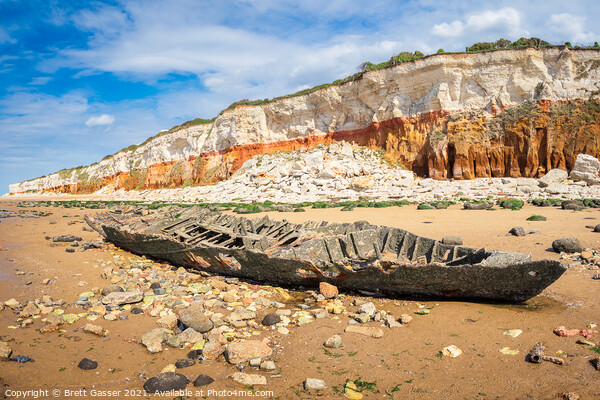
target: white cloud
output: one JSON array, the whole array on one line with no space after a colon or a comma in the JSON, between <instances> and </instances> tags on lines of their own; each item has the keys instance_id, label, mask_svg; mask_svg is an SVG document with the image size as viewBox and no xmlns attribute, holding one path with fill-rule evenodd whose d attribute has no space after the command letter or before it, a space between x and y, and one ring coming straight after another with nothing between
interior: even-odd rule
<instances>
[{"instance_id":1,"label":"white cloud","mask_svg":"<svg viewBox=\"0 0 600 400\"><path fill-rule=\"evenodd\" d=\"M7 31L0 26L0 44L8 43L13 44L17 42L17 40L11 37Z\"/></svg>"},{"instance_id":2,"label":"white cloud","mask_svg":"<svg viewBox=\"0 0 600 400\"><path fill-rule=\"evenodd\" d=\"M561 13L559 14L552 14L549 19L547 25L550 30L556 33L564 36L566 40L581 42L594 41L594 35L587 31L586 33L585 18L566 13Z\"/></svg>"},{"instance_id":3,"label":"white cloud","mask_svg":"<svg viewBox=\"0 0 600 400\"><path fill-rule=\"evenodd\" d=\"M48 76L40 76L32 79L29 83L29 85L35 85L33 86L40 85L44 85L48 83L52 78Z\"/></svg>"},{"instance_id":4,"label":"white cloud","mask_svg":"<svg viewBox=\"0 0 600 400\"><path fill-rule=\"evenodd\" d=\"M467 35L478 37L475 35L487 32L497 32L506 36L513 36L528 33L521 26L521 15L516 9L508 7L498 10L487 10L480 13L470 15L463 21L459 20L455 20L449 23L435 24L431 30L434 35L456 37Z\"/></svg>"},{"instance_id":5,"label":"white cloud","mask_svg":"<svg viewBox=\"0 0 600 400\"><path fill-rule=\"evenodd\" d=\"M109 114L103 114L99 116L90 117L85 123L86 126L91 127L98 126L111 125L115 122L115 117Z\"/></svg>"}]
</instances>

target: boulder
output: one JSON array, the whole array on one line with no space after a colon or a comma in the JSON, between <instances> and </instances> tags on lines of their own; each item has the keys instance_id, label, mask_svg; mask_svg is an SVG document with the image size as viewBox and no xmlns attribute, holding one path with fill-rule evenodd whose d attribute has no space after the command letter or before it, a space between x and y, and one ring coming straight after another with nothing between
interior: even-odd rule
<instances>
[{"instance_id":1,"label":"boulder","mask_svg":"<svg viewBox=\"0 0 600 400\"><path fill-rule=\"evenodd\" d=\"M362 176L353 180L351 184L350 183L350 188L356 191L365 191L371 189L373 189L375 185L375 178L372 176Z\"/></svg>"},{"instance_id":2,"label":"boulder","mask_svg":"<svg viewBox=\"0 0 600 400\"><path fill-rule=\"evenodd\" d=\"M584 154L579 154L576 159L574 167L570 174L570 178L574 181L584 181L589 184L600 184L600 161L594 157Z\"/></svg>"},{"instance_id":3,"label":"boulder","mask_svg":"<svg viewBox=\"0 0 600 400\"><path fill-rule=\"evenodd\" d=\"M560 169L552 169L538 180L540 187L547 187L553 183L561 183L565 181L568 177L567 171Z\"/></svg>"},{"instance_id":4,"label":"boulder","mask_svg":"<svg viewBox=\"0 0 600 400\"><path fill-rule=\"evenodd\" d=\"M562 252L569 253L581 252L583 249L580 242L577 238L561 238L553 241L552 246L553 250L558 253Z\"/></svg>"}]
</instances>

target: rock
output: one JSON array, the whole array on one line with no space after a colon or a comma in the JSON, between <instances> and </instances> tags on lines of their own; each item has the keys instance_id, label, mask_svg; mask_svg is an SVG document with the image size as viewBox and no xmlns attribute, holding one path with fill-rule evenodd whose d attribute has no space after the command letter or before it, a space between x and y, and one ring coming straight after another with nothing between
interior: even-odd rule
<instances>
[{"instance_id":1,"label":"rock","mask_svg":"<svg viewBox=\"0 0 600 400\"><path fill-rule=\"evenodd\" d=\"M102 289L101 294L102 296L106 296L111 293L120 292L124 292L124 289L120 286L111 284L106 286Z\"/></svg>"},{"instance_id":2,"label":"rock","mask_svg":"<svg viewBox=\"0 0 600 400\"><path fill-rule=\"evenodd\" d=\"M79 237L72 235L59 235L61 236L57 236L53 237L53 242L62 242L69 243L75 241L80 241L84 240L80 237Z\"/></svg>"},{"instance_id":3,"label":"rock","mask_svg":"<svg viewBox=\"0 0 600 400\"><path fill-rule=\"evenodd\" d=\"M202 351L203 356L207 358L208 359L216 359L222 354L225 352L225 347L222 346L218 341L214 340L209 340L205 345Z\"/></svg>"},{"instance_id":4,"label":"rock","mask_svg":"<svg viewBox=\"0 0 600 400\"><path fill-rule=\"evenodd\" d=\"M161 327L173 330L178 326L178 319L176 315L170 314L171 315L166 315L160 318L157 322L157 324Z\"/></svg>"},{"instance_id":5,"label":"rock","mask_svg":"<svg viewBox=\"0 0 600 400\"><path fill-rule=\"evenodd\" d=\"M144 296L143 292L113 292L103 297L102 302L103 304L112 305L119 305L136 303L142 301Z\"/></svg>"},{"instance_id":6,"label":"rock","mask_svg":"<svg viewBox=\"0 0 600 400\"><path fill-rule=\"evenodd\" d=\"M187 327L193 328L196 332L204 333L209 331L213 329L214 325L212 321L204 315L202 306L198 304L193 303L189 307L179 312L179 317L180 321Z\"/></svg>"},{"instance_id":7,"label":"rock","mask_svg":"<svg viewBox=\"0 0 600 400\"><path fill-rule=\"evenodd\" d=\"M195 387L199 387L208 385L215 381L214 380L214 379L209 376L205 375L199 375L193 383Z\"/></svg>"},{"instance_id":8,"label":"rock","mask_svg":"<svg viewBox=\"0 0 600 400\"><path fill-rule=\"evenodd\" d=\"M375 185L375 178L372 176L360 176L362 177L355 178L350 185L350 188L356 191L365 191L371 189L373 189Z\"/></svg>"},{"instance_id":9,"label":"rock","mask_svg":"<svg viewBox=\"0 0 600 400\"><path fill-rule=\"evenodd\" d=\"M355 333L375 338L379 338L383 337L383 331L381 328L361 326L354 325L350 325L345 328L345 332L350 333Z\"/></svg>"},{"instance_id":10,"label":"rock","mask_svg":"<svg viewBox=\"0 0 600 400\"><path fill-rule=\"evenodd\" d=\"M263 385L267 385L267 379L263 376L255 374L248 374L240 372L236 372L231 375L231 377L234 381L248 386Z\"/></svg>"},{"instance_id":11,"label":"rock","mask_svg":"<svg viewBox=\"0 0 600 400\"><path fill-rule=\"evenodd\" d=\"M249 359L267 357L272 354L272 350L268 345L261 341L257 340L249 340L247 341L230 343L227 347L225 354L228 362L232 364L238 364L251 360Z\"/></svg>"},{"instance_id":12,"label":"rock","mask_svg":"<svg viewBox=\"0 0 600 400\"><path fill-rule=\"evenodd\" d=\"M371 319L371 317L366 313L360 313L358 314L354 314L353 317L357 322L364 324L368 323Z\"/></svg>"},{"instance_id":13,"label":"rock","mask_svg":"<svg viewBox=\"0 0 600 400\"><path fill-rule=\"evenodd\" d=\"M20 314L21 317L29 317L40 314L40 310L34 303L30 302L23 308L23 309Z\"/></svg>"},{"instance_id":14,"label":"rock","mask_svg":"<svg viewBox=\"0 0 600 400\"><path fill-rule=\"evenodd\" d=\"M95 249L99 249L103 248L104 244L102 241L84 241L82 244L83 251L84 250Z\"/></svg>"},{"instance_id":15,"label":"rock","mask_svg":"<svg viewBox=\"0 0 600 400\"><path fill-rule=\"evenodd\" d=\"M278 314L271 313L266 315L265 316L262 321L261 324L265 326L269 326L274 325L280 322L281 322L281 318Z\"/></svg>"},{"instance_id":16,"label":"rock","mask_svg":"<svg viewBox=\"0 0 600 400\"><path fill-rule=\"evenodd\" d=\"M569 253L581 252L583 249L579 240L575 238L561 238L553 241L552 246L553 250L558 253L562 252Z\"/></svg>"},{"instance_id":17,"label":"rock","mask_svg":"<svg viewBox=\"0 0 600 400\"><path fill-rule=\"evenodd\" d=\"M398 320L402 325L410 323L413 319L413 317L409 315L405 314L402 314Z\"/></svg>"},{"instance_id":18,"label":"rock","mask_svg":"<svg viewBox=\"0 0 600 400\"><path fill-rule=\"evenodd\" d=\"M181 332L178 336L182 342L195 343L203 339L203 335L192 328L188 328Z\"/></svg>"},{"instance_id":19,"label":"rock","mask_svg":"<svg viewBox=\"0 0 600 400\"><path fill-rule=\"evenodd\" d=\"M338 293L338 288L335 286L326 282L320 282L319 286L319 290L322 295L327 299L329 299L337 297Z\"/></svg>"},{"instance_id":20,"label":"rock","mask_svg":"<svg viewBox=\"0 0 600 400\"><path fill-rule=\"evenodd\" d=\"M46 318L46 323L52 325L61 325L65 322L64 321L62 317L54 313L50 313Z\"/></svg>"},{"instance_id":21,"label":"rock","mask_svg":"<svg viewBox=\"0 0 600 400\"><path fill-rule=\"evenodd\" d=\"M458 236L444 236L442 239L442 244L450 245L461 246L463 245L463 241L462 237Z\"/></svg>"},{"instance_id":22,"label":"rock","mask_svg":"<svg viewBox=\"0 0 600 400\"><path fill-rule=\"evenodd\" d=\"M4 302L4 306L8 307L14 310L20 306L20 304L16 299L12 298Z\"/></svg>"},{"instance_id":23,"label":"rock","mask_svg":"<svg viewBox=\"0 0 600 400\"><path fill-rule=\"evenodd\" d=\"M161 373L172 373L176 372L177 368L175 365L176 364L169 364L163 368L160 372Z\"/></svg>"},{"instance_id":24,"label":"rock","mask_svg":"<svg viewBox=\"0 0 600 400\"><path fill-rule=\"evenodd\" d=\"M376 307L373 302L370 302L360 305L357 312L360 314L360 313L364 313L372 317L374 316L376 312L377 312Z\"/></svg>"},{"instance_id":25,"label":"rock","mask_svg":"<svg viewBox=\"0 0 600 400\"><path fill-rule=\"evenodd\" d=\"M547 187L553 183L562 183L567 179L568 175L567 171L560 169L552 169L538 180L540 187Z\"/></svg>"},{"instance_id":26,"label":"rock","mask_svg":"<svg viewBox=\"0 0 600 400\"><path fill-rule=\"evenodd\" d=\"M164 372L166 373L161 373L147 380L143 386L146 392L151 393L161 392L165 392L173 390L180 390L185 389L189 381L187 377L181 374L173 372Z\"/></svg>"},{"instance_id":27,"label":"rock","mask_svg":"<svg viewBox=\"0 0 600 400\"><path fill-rule=\"evenodd\" d=\"M97 362L86 358L84 358L79 362L78 367L79 368L83 370L92 370L97 368L98 364Z\"/></svg>"},{"instance_id":28,"label":"rock","mask_svg":"<svg viewBox=\"0 0 600 400\"><path fill-rule=\"evenodd\" d=\"M260 362L260 366L259 368L264 371L273 371L277 370L277 366L276 365L273 361L267 360Z\"/></svg>"},{"instance_id":29,"label":"rock","mask_svg":"<svg viewBox=\"0 0 600 400\"><path fill-rule=\"evenodd\" d=\"M71 253L73 253L76 251L72 248L67 248L66 247L65 252Z\"/></svg>"},{"instance_id":30,"label":"rock","mask_svg":"<svg viewBox=\"0 0 600 400\"><path fill-rule=\"evenodd\" d=\"M12 354L12 350L8 344L7 342L0 341L0 360L5 360L9 359L11 354Z\"/></svg>"},{"instance_id":31,"label":"rock","mask_svg":"<svg viewBox=\"0 0 600 400\"><path fill-rule=\"evenodd\" d=\"M509 234L519 237L527 235L526 234L525 230L521 227L513 227L509 232Z\"/></svg>"},{"instance_id":32,"label":"rock","mask_svg":"<svg viewBox=\"0 0 600 400\"><path fill-rule=\"evenodd\" d=\"M173 348L177 348L181 347L182 342L180 338L177 336L172 336L168 338L166 342L167 345Z\"/></svg>"},{"instance_id":33,"label":"rock","mask_svg":"<svg viewBox=\"0 0 600 400\"><path fill-rule=\"evenodd\" d=\"M249 360L249 366L254 367L259 367L262 361L262 359L260 358L256 358Z\"/></svg>"},{"instance_id":34,"label":"rock","mask_svg":"<svg viewBox=\"0 0 600 400\"><path fill-rule=\"evenodd\" d=\"M386 326L387 326L390 328L397 328L402 326L394 317L390 315L386 315L383 319Z\"/></svg>"},{"instance_id":35,"label":"rock","mask_svg":"<svg viewBox=\"0 0 600 400\"><path fill-rule=\"evenodd\" d=\"M110 279L112 275L113 269L112 267L107 267L105 268L104 268L101 274L101 277L105 279Z\"/></svg>"},{"instance_id":36,"label":"rock","mask_svg":"<svg viewBox=\"0 0 600 400\"><path fill-rule=\"evenodd\" d=\"M246 310L239 310L232 313L228 316L226 317L226 321L230 323L237 321L245 321L253 319L257 318L256 317L256 313L252 311Z\"/></svg>"},{"instance_id":37,"label":"rock","mask_svg":"<svg viewBox=\"0 0 600 400\"><path fill-rule=\"evenodd\" d=\"M581 210L586 208L583 202L578 200L566 200L561 203L561 208L565 210Z\"/></svg>"},{"instance_id":38,"label":"rock","mask_svg":"<svg viewBox=\"0 0 600 400\"><path fill-rule=\"evenodd\" d=\"M584 181L589 184L600 184L600 161L594 157L584 154L578 154L573 168L570 174L570 178L574 181Z\"/></svg>"},{"instance_id":39,"label":"rock","mask_svg":"<svg viewBox=\"0 0 600 400\"><path fill-rule=\"evenodd\" d=\"M188 358L184 358L186 359L181 359L176 362L175 365L177 369L180 369L189 367L195 364L195 360Z\"/></svg>"},{"instance_id":40,"label":"rock","mask_svg":"<svg viewBox=\"0 0 600 400\"><path fill-rule=\"evenodd\" d=\"M167 339L172 332L170 330L163 328L157 328L147 332L143 335L141 340L143 345L147 347L148 351L151 353L157 353L162 351L162 342Z\"/></svg>"},{"instance_id":41,"label":"rock","mask_svg":"<svg viewBox=\"0 0 600 400\"><path fill-rule=\"evenodd\" d=\"M585 260L589 260L593 255L593 252L590 250L588 249L581 252L580 257Z\"/></svg>"},{"instance_id":42,"label":"rock","mask_svg":"<svg viewBox=\"0 0 600 400\"><path fill-rule=\"evenodd\" d=\"M462 354L462 350L458 348L458 347L454 345L450 345L450 346L444 348L439 352L444 356L455 358Z\"/></svg>"},{"instance_id":43,"label":"rock","mask_svg":"<svg viewBox=\"0 0 600 400\"><path fill-rule=\"evenodd\" d=\"M82 328L83 331L87 333L91 333L100 336L105 336L107 331L106 331L100 326L89 323Z\"/></svg>"},{"instance_id":44,"label":"rock","mask_svg":"<svg viewBox=\"0 0 600 400\"><path fill-rule=\"evenodd\" d=\"M493 203L491 202L475 203L465 202L463 205L464 209L471 210L484 210L489 209L493 207Z\"/></svg>"},{"instance_id":45,"label":"rock","mask_svg":"<svg viewBox=\"0 0 600 400\"><path fill-rule=\"evenodd\" d=\"M326 382L324 380L309 378L308 378L304 381L303 385L305 390L320 390L325 389L328 387Z\"/></svg>"},{"instance_id":46,"label":"rock","mask_svg":"<svg viewBox=\"0 0 600 400\"><path fill-rule=\"evenodd\" d=\"M132 313L130 314L144 314L144 310L138 307L135 307L131 308L130 312Z\"/></svg>"},{"instance_id":47,"label":"rock","mask_svg":"<svg viewBox=\"0 0 600 400\"><path fill-rule=\"evenodd\" d=\"M593 358L590 362L594 368L598 371L600 371L600 357Z\"/></svg>"},{"instance_id":48,"label":"rock","mask_svg":"<svg viewBox=\"0 0 600 400\"><path fill-rule=\"evenodd\" d=\"M325 343L324 344L325 347L330 348L338 348L341 346L342 342L342 338L341 336L336 334L327 339Z\"/></svg>"}]
</instances>

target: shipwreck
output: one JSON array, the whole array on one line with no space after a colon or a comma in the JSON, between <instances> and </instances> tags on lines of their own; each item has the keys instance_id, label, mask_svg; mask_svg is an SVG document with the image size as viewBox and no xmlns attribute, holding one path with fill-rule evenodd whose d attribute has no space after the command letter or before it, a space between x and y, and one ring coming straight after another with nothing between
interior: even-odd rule
<instances>
[{"instance_id":1,"label":"shipwreck","mask_svg":"<svg viewBox=\"0 0 600 400\"><path fill-rule=\"evenodd\" d=\"M95 216L86 215L86 221L107 240L122 248L137 254L167 261L173 264L214 273L289 286L314 287L324 281L335 285L341 289L369 291L395 296L419 296L516 302L524 301L537 295L561 276L568 267L556 260L532 260L530 254L485 250L445 244L439 241L415 235L402 229L372 225L366 222L346 223L308 222L301 224L272 220L266 216L250 219L193 206L187 210L165 209L152 214L144 215L136 210L100 213Z\"/></svg>"}]
</instances>

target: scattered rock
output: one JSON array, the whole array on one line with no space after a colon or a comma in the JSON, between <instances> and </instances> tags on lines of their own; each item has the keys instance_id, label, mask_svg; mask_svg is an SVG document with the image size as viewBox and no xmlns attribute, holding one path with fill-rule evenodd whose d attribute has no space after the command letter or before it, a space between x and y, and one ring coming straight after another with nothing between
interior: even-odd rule
<instances>
[{"instance_id":1,"label":"scattered rock","mask_svg":"<svg viewBox=\"0 0 600 400\"><path fill-rule=\"evenodd\" d=\"M444 348L439 352L444 356L455 358L461 355L462 354L462 350L458 348L458 347L454 345L450 345L450 346Z\"/></svg>"},{"instance_id":2,"label":"scattered rock","mask_svg":"<svg viewBox=\"0 0 600 400\"><path fill-rule=\"evenodd\" d=\"M444 236L442 239L442 244L451 245L461 246L463 245L463 241L462 237L458 236Z\"/></svg>"},{"instance_id":3,"label":"scattered rock","mask_svg":"<svg viewBox=\"0 0 600 400\"><path fill-rule=\"evenodd\" d=\"M59 235L61 236L57 236L53 237L53 242L62 242L69 243L75 241L80 241L84 240L80 237L79 237L72 235Z\"/></svg>"},{"instance_id":4,"label":"scattered rock","mask_svg":"<svg viewBox=\"0 0 600 400\"><path fill-rule=\"evenodd\" d=\"M21 317L29 317L40 314L40 310L34 303L30 302L23 308L23 309L20 314Z\"/></svg>"},{"instance_id":5,"label":"scattered rock","mask_svg":"<svg viewBox=\"0 0 600 400\"><path fill-rule=\"evenodd\" d=\"M261 385L267 385L267 379L263 376L256 374L248 374L240 372L236 372L231 375L231 377L234 381L248 386Z\"/></svg>"},{"instance_id":6,"label":"scattered rock","mask_svg":"<svg viewBox=\"0 0 600 400\"><path fill-rule=\"evenodd\" d=\"M79 362L78 367L79 368L83 370L92 370L97 368L98 364L96 361L91 360L87 358L84 358Z\"/></svg>"},{"instance_id":7,"label":"scattered rock","mask_svg":"<svg viewBox=\"0 0 600 400\"><path fill-rule=\"evenodd\" d=\"M375 338L379 338L383 337L383 330L380 328L373 327L369 327L353 325L350 325L345 328L345 332L350 333L355 333Z\"/></svg>"},{"instance_id":8,"label":"scattered rock","mask_svg":"<svg viewBox=\"0 0 600 400\"><path fill-rule=\"evenodd\" d=\"M16 299L12 298L4 302L4 306L8 307L14 310L20 306L20 304Z\"/></svg>"},{"instance_id":9,"label":"scattered rock","mask_svg":"<svg viewBox=\"0 0 600 400\"><path fill-rule=\"evenodd\" d=\"M341 336L336 334L327 339L325 343L324 344L325 347L330 348L338 348L341 346L342 342L342 338Z\"/></svg>"},{"instance_id":10,"label":"scattered rock","mask_svg":"<svg viewBox=\"0 0 600 400\"><path fill-rule=\"evenodd\" d=\"M10 355L12 354L12 350L8 344L7 342L0 341L0 360L5 360L9 359Z\"/></svg>"},{"instance_id":11,"label":"scattered rock","mask_svg":"<svg viewBox=\"0 0 600 400\"><path fill-rule=\"evenodd\" d=\"M371 317L373 317L377 311L376 306L371 302L370 302L360 305L357 312L360 314L360 313L364 313L370 316Z\"/></svg>"},{"instance_id":12,"label":"scattered rock","mask_svg":"<svg viewBox=\"0 0 600 400\"><path fill-rule=\"evenodd\" d=\"M569 253L581 252L583 249L580 242L577 238L561 238L553 241L552 246L553 250L558 253L562 252Z\"/></svg>"},{"instance_id":13,"label":"scattered rock","mask_svg":"<svg viewBox=\"0 0 600 400\"><path fill-rule=\"evenodd\" d=\"M406 324L410 323L413 319L413 317L409 315L405 314L402 314L398 320L401 324Z\"/></svg>"},{"instance_id":14,"label":"scattered rock","mask_svg":"<svg viewBox=\"0 0 600 400\"><path fill-rule=\"evenodd\" d=\"M207 358L208 359L215 359L225 352L225 348L222 344L215 340L211 340L206 343L202 351L203 356Z\"/></svg>"},{"instance_id":15,"label":"scattered rock","mask_svg":"<svg viewBox=\"0 0 600 400\"><path fill-rule=\"evenodd\" d=\"M273 361L269 360L265 360L260 363L260 367L259 368L264 371L273 371L277 370L276 364Z\"/></svg>"},{"instance_id":16,"label":"scattered rock","mask_svg":"<svg viewBox=\"0 0 600 400\"><path fill-rule=\"evenodd\" d=\"M387 316L383 317L384 324L390 328L397 328L403 326L391 315L385 315Z\"/></svg>"},{"instance_id":17,"label":"scattered rock","mask_svg":"<svg viewBox=\"0 0 600 400\"><path fill-rule=\"evenodd\" d=\"M163 328L157 328L148 332L143 335L141 340L143 345L147 347L148 351L151 353L157 353L162 351L162 342L167 339L172 332L170 330Z\"/></svg>"},{"instance_id":18,"label":"scattered rock","mask_svg":"<svg viewBox=\"0 0 600 400\"><path fill-rule=\"evenodd\" d=\"M161 327L173 330L178 326L178 319L176 315L171 314L161 317L157 322L157 324Z\"/></svg>"},{"instance_id":19,"label":"scattered rock","mask_svg":"<svg viewBox=\"0 0 600 400\"><path fill-rule=\"evenodd\" d=\"M102 304L115 305L119 305L135 303L142 301L144 296L143 292L112 292L105 296L102 300Z\"/></svg>"},{"instance_id":20,"label":"scattered rock","mask_svg":"<svg viewBox=\"0 0 600 400\"><path fill-rule=\"evenodd\" d=\"M161 373L151 378L145 382L144 387L145 391L149 393L164 392L175 390L180 390L184 389L187 385L189 381L187 377L181 374L173 372L164 372L166 373Z\"/></svg>"},{"instance_id":21,"label":"scattered rock","mask_svg":"<svg viewBox=\"0 0 600 400\"><path fill-rule=\"evenodd\" d=\"M335 286L326 282L320 282L319 286L319 290L322 295L327 299L333 298L337 297L338 293L338 288Z\"/></svg>"},{"instance_id":22,"label":"scattered rock","mask_svg":"<svg viewBox=\"0 0 600 400\"><path fill-rule=\"evenodd\" d=\"M195 343L203 339L203 335L192 328L188 328L181 332L178 336L182 342Z\"/></svg>"},{"instance_id":23,"label":"scattered rock","mask_svg":"<svg viewBox=\"0 0 600 400\"><path fill-rule=\"evenodd\" d=\"M521 236L525 236L526 234L525 230L521 227L513 227L509 232L511 235L519 237Z\"/></svg>"},{"instance_id":24,"label":"scattered rock","mask_svg":"<svg viewBox=\"0 0 600 400\"><path fill-rule=\"evenodd\" d=\"M85 332L94 334L100 336L106 336L107 331L106 331L100 326L88 323L81 329Z\"/></svg>"},{"instance_id":25,"label":"scattered rock","mask_svg":"<svg viewBox=\"0 0 600 400\"><path fill-rule=\"evenodd\" d=\"M199 387L208 385L215 381L214 380L214 379L207 375L199 375L195 380L193 384L194 384L195 387Z\"/></svg>"},{"instance_id":26,"label":"scattered rock","mask_svg":"<svg viewBox=\"0 0 600 400\"><path fill-rule=\"evenodd\" d=\"M251 360L249 359L267 357L272 354L272 350L268 345L261 341L257 340L249 340L247 341L230 343L227 347L225 354L228 362L234 364L238 364Z\"/></svg>"},{"instance_id":27,"label":"scattered rock","mask_svg":"<svg viewBox=\"0 0 600 400\"><path fill-rule=\"evenodd\" d=\"M304 382L303 385L305 390L320 390L325 389L328 387L326 382L323 380L311 378L307 378Z\"/></svg>"},{"instance_id":28,"label":"scattered rock","mask_svg":"<svg viewBox=\"0 0 600 400\"><path fill-rule=\"evenodd\" d=\"M538 180L540 187L547 187L553 183L563 183L567 179L568 175L567 171L560 169L552 169Z\"/></svg>"},{"instance_id":29,"label":"scattered rock","mask_svg":"<svg viewBox=\"0 0 600 400\"><path fill-rule=\"evenodd\" d=\"M185 359L181 359L176 362L175 365L177 369L180 369L189 367L195 364L195 360L194 359L186 358Z\"/></svg>"},{"instance_id":30,"label":"scattered rock","mask_svg":"<svg viewBox=\"0 0 600 400\"><path fill-rule=\"evenodd\" d=\"M262 321L261 324L265 326L269 326L274 325L280 322L281 322L281 317L277 314L272 313L265 315L265 316Z\"/></svg>"},{"instance_id":31,"label":"scattered rock","mask_svg":"<svg viewBox=\"0 0 600 400\"><path fill-rule=\"evenodd\" d=\"M102 289L101 294L102 296L106 296L111 293L120 292L124 292L124 289L120 286L111 284L106 286Z\"/></svg>"},{"instance_id":32,"label":"scattered rock","mask_svg":"<svg viewBox=\"0 0 600 400\"><path fill-rule=\"evenodd\" d=\"M179 318L182 323L186 326L192 328L196 331L202 333L208 332L213 329L214 325L212 321L204 315L203 309L201 305L193 303L189 307L183 310L179 314Z\"/></svg>"}]
</instances>

